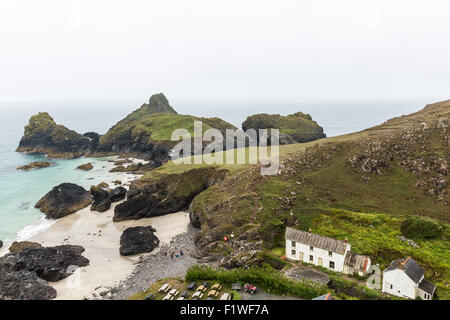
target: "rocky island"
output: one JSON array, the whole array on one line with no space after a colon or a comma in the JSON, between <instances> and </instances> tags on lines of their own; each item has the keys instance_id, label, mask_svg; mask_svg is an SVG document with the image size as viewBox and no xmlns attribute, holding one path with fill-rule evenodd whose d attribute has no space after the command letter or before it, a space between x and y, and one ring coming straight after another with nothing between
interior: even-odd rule
<instances>
[{"instance_id":1,"label":"rocky island","mask_svg":"<svg viewBox=\"0 0 450 320\"><path fill-rule=\"evenodd\" d=\"M298 112L287 116L283 116L278 114L257 114L247 117L245 121L242 124L242 129L245 131L249 129L268 129L272 128L280 130L280 144L288 144L296 142L303 143L312 141L326 137L321 126L318 125L309 114L305 114L301 112Z\"/></svg>"}]
</instances>

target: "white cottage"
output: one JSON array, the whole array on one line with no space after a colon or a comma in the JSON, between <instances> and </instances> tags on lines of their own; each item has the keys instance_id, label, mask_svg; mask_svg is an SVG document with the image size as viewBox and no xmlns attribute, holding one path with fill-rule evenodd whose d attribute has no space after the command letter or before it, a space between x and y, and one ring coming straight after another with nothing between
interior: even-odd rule
<instances>
[{"instance_id":1,"label":"white cottage","mask_svg":"<svg viewBox=\"0 0 450 320\"><path fill-rule=\"evenodd\" d=\"M371 261L370 257L363 255L359 255L355 253L348 251L345 257L343 273L346 274L357 274L360 276L365 276L367 273L371 265Z\"/></svg>"},{"instance_id":2,"label":"white cottage","mask_svg":"<svg viewBox=\"0 0 450 320\"><path fill-rule=\"evenodd\" d=\"M410 257L395 260L383 271L383 280L382 291L386 293L405 298L415 299L415 298L419 297L424 300L431 300L435 292L436 286L424 279L424 270Z\"/></svg>"},{"instance_id":3,"label":"white cottage","mask_svg":"<svg viewBox=\"0 0 450 320\"><path fill-rule=\"evenodd\" d=\"M350 244L346 241L342 241L311 233L311 229L307 232L287 227L285 235L286 243L286 257L289 259L312 264L330 269L339 272L343 272L344 268L344 262L346 254L350 251Z\"/></svg>"}]
</instances>

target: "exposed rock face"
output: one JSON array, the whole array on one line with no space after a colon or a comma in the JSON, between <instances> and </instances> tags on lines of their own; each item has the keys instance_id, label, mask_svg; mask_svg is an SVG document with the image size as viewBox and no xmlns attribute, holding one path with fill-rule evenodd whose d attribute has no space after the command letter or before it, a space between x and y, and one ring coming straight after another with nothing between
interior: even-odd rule
<instances>
[{"instance_id":1,"label":"exposed rock face","mask_svg":"<svg viewBox=\"0 0 450 320\"><path fill-rule=\"evenodd\" d=\"M3 246L3 241L0 240L0 248L4 247Z\"/></svg>"},{"instance_id":2,"label":"exposed rock face","mask_svg":"<svg viewBox=\"0 0 450 320\"><path fill-rule=\"evenodd\" d=\"M146 164L142 164L141 162L135 164L131 164L126 166L122 165L119 165L110 170L110 172L126 172L141 173L158 167L162 166L162 162L158 160L154 161L150 161Z\"/></svg>"},{"instance_id":3,"label":"exposed rock face","mask_svg":"<svg viewBox=\"0 0 450 320\"><path fill-rule=\"evenodd\" d=\"M91 211L94 211L103 212L109 209L111 205L111 201L109 198L109 192L101 188L95 186L91 186L90 191L92 197L94 201L93 202L91 206Z\"/></svg>"},{"instance_id":4,"label":"exposed rock face","mask_svg":"<svg viewBox=\"0 0 450 320\"><path fill-rule=\"evenodd\" d=\"M102 182L98 184L97 187L100 188L108 188L109 187L108 183L104 182Z\"/></svg>"},{"instance_id":5,"label":"exposed rock face","mask_svg":"<svg viewBox=\"0 0 450 320\"><path fill-rule=\"evenodd\" d=\"M157 230L150 226L145 227L132 227L128 228L122 233L120 241L120 254L125 256L154 251L153 250L159 245L159 239L153 234Z\"/></svg>"},{"instance_id":6,"label":"exposed rock face","mask_svg":"<svg viewBox=\"0 0 450 320\"><path fill-rule=\"evenodd\" d=\"M311 117L309 114L305 114L301 112L298 112L287 116L282 116L278 114L258 114L247 117L245 121L242 124L242 129L245 131L249 129L254 129L258 131L258 129L268 129L272 128L280 130L280 144L287 144L295 142L307 142L327 137L323 132L323 128L318 125Z\"/></svg>"},{"instance_id":7,"label":"exposed rock face","mask_svg":"<svg viewBox=\"0 0 450 320\"><path fill-rule=\"evenodd\" d=\"M35 207L38 208L45 213L47 218L52 219L57 219L77 211L87 206L91 203L90 193L80 186L70 183L64 183L55 187L36 203Z\"/></svg>"},{"instance_id":8,"label":"exposed rock face","mask_svg":"<svg viewBox=\"0 0 450 320\"><path fill-rule=\"evenodd\" d=\"M65 278L71 274L75 268L88 265L89 261L80 254L85 250L79 246L64 245L60 246L44 248L33 248L29 247L17 252L10 253L0 258L0 300L47 300L55 298L57 294L56 290L47 284L47 281L57 281Z\"/></svg>"},{"instance_id":9,"label":"exposed rock face","mask_svg":"<svg viewBox=\"0 0 450 320\"><path fill-rule=\"evenodd\" d=\"M109 191L109 199L113 202L121 201L121 200L125 199L127 192L127 190L123 187L117 187Z\"/></svg>"},{"instance_id":10,"label":"exposed rock face","mask_svg":"<svg viewBox=\"0 0 450 320\"><path fill-rule=\"evenodd\" d=\"M93 149L95 144L91 138L82 135L61 125L56 124L51 116L45 112L41 112L30 118L28 125L25 126L24 134L17 149L19 152L48 154L51 157L59 158L57 157L73 158L84 154Z\"/></svg>"},{"instance_id":11,"label":"exposed rock face","mask_svg":"<svg viewBox=\"0 0 450 320\"><path fill-rule=\"evenodd\" d=\"M180 211L186 209L195 196L217 182L224 179L228 171L224 169L220 170L210 167L190 170L181 174L172 174L146 181L141 179L132 183L128 192L126 201L116 206L113 221L119 221L129 219L136 219L161 215Z\"/></svg>"},{"instance_id":12,"label":"exposed rock face","mask_svg":"<svg viewBox=\"0 0 450 320\"><path fill-rule=\"evenodd\" d=\"M75 169L81 170L88 171L93 169L93 167L92 163L88 163L80 165Z\"/></svg>"},{"instance_id":13,"label":"exposed rock face","mask_svg":"<svg viewBox=\"0 0 450 320\"><path fill-rule=\"evenodd\" d=\"M20 166L16 169L19 170L23 170L27 171L33 169L39 169L48 167L52 164L50 162L40 161L36 162L33 162L23 166Z\"/></svg>"},{"instance_id":14,"label":"exposed rock face","mask_svg":"<svg viewBox=\"0 0 450 320\"><path fill-rule=\"evenodd\" d=\"M40 244L35 242L26 241L16 242L17 241L13 242L9 248L9 251L12 253L17 253L29 248L42 248L44 247Z\"/></svg>"}]
</instances>

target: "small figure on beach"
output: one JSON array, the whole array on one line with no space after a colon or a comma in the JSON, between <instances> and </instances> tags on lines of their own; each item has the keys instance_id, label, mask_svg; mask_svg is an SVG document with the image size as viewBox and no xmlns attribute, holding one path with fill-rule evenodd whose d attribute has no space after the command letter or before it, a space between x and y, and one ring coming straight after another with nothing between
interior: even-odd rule
<instances>
[{"instance_id":1,"label":"small figure on beach","mask_svg":"<svg viewBox=\"0 0 450 320\"><path fill-rule=\"evenodd\" d=\"M183 250L180 250L180 255L183 256L184 255Z\"/></svg>"}]
</instances>

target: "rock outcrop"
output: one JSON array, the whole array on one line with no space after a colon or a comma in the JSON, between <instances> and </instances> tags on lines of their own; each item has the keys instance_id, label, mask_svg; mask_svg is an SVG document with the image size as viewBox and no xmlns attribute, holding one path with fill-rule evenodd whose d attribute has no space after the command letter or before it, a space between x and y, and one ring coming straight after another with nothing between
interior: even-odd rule
<instances>
[{"instance_id":1,"label":"rock outcrop","mask_svg":"<svg viewBox=\"0 0 450 320\"><path fill-rule=\"evenodd\" d=\"M93 211L103 212L109 209L111 205L111 200L109 199L109 195L108 191L105 190L96 186L91 186L90 191L91 195L93 199L93 202L90 209Z\"/></svg>"},{"instance_id":2,"label":"rock outcrop","mask_svg":"<svg viewBox=\"0 0 450 320\"><path fill-rule=\"evenodd\" d=\"M24 133L17 149L18 152L47 154L53 158L73 158L87 153L95 148L95 144L93 139L87 136L82 135L61 125L56 124L52 117L47 112L40 112L30 118L28 125L25 126Z\"/></svg>"},{"instance_id":3,"label":"rock outcrop","mask_svg":"<svg viewBox=\"0 0 450 320\"><path fill-rule=\"evenodd\" d=\"M49 300L55 298L57 294L56 290L48 285L47 281L58 281L67 277L78 267L89 265L89 261L81 255L84 250L81 246L63 245L63 246L34 248L28 247L21 250L9 253L0 258L0 300Z\"/></svg>"},{"instance_id":4,"label":"rock outcrop","mask_svg":"<svg viewBox=\"0 0 450 320\"><path fill-rule=\"evenodd\" d=\"M27 171L33 169L39 169L48 167L52 164L50 162L42 161L38 161L36 162L32 162L26 165L21 166L17 167L17 170L22 170Z\"/></svg>"},{"instance_id":5,"label":"rock outcrop","mask_svg":"<svg viewBox=\"0 0 450 320\"><path fill-rule=\"evenodd\" d=\"M295 142L301 142L299 143L307 142L327 137L323 132L323 128L313 121L310 115L299 112L287 116L282 116L278 114L258 114L247 117L245 121L242 124L242 129L245 131L249 129L268 129L272 128L280 130L280 144L289 144Z\"/></svg>"},{"instance_id":6,"label":"rock outcrop","mask_svg":"<svg viewBox=\"0 0 450 320\"><path fill-rule=\"evenodd\" d=\"M117 187L108 191L108 196L112 203L113 202L117 202L122 200L125 199L127 192L127 190L123 187Z\"/></svg>"},{"instance_id":7,"label":"rock outcrop","mask_svg":"<svg viewBox=\"0 0 450 320\"><path fill-rule=\"evenodd\" d=\"M132 227L128 228L122 233L120 241L120 254L125 256L138 254L141 253L151 252L158 246L160 241L154 234L157 230L150 226L141 227Z\"/></svg>"},{"instance_id":8,"label":"rock outcrop","mask_svg":"<svg viewBox=\"0 0 450 320\"><path fill-rule=\"evenodd\" d=\"M130 219L136 219L161 215L180 211L186 209L194 197L198 194L219 181L224 179L228 171L224 169L220 170L212 167L207 168L193 169L180 174L173 174L158 176L149 180L135 180L130 186L127 196L127 200L115 207L114 221L118 221Z\"/></svg>"},{"instance_id":9,"label":"rock outcrop","mask_svg":"<svg viewBox=\"0 0 450 320\"><path fill-rule=\"evenodd\" d=\"M45 213L47 218L52 219L57 219L75 212L89 205L92 201L89 192L80 186L70 183L64 183L55 187L37 202L35 206Z\"/></svg>"}]
</instances>

